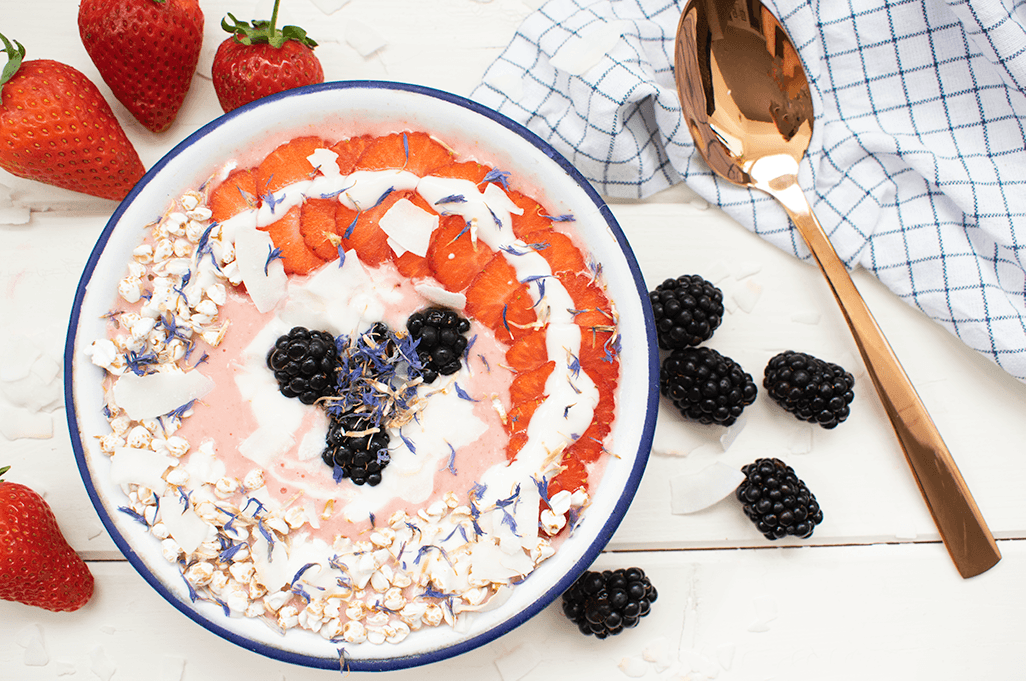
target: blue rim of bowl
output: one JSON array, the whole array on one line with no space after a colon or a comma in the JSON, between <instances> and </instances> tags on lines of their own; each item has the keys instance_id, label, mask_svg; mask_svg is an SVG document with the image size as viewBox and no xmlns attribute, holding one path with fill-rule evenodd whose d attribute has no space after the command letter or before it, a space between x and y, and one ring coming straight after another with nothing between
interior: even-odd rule
<instances>
[{"instance_id":1,"label":"blue rim of bowl","mask_svg":"<svg viewBox=\"0 0 1026 681\"><path fill-rule=\"evenodd\" d=\"M138 573L170 604L202 627L239 646L273 659L305 667L359 671L391 671L434 663L462 654L499 638L532 618L559 596L592 564L612 537L631 504L646 466L653 438L659 397L657 381L650 381L645 421L635 462L617 504L592 543L569 571L531 604L500 624L472 638L417 654L391 658L348 660L340 648L338 659L296 653L253 641L230 630L205 617L169 590L150 570L117 528L98 495L85 459L73 397L73 373L76 338L81 307L86 289L105 246L122 215L138 194L169 161L243 112L269 102L321 91L354 89L399 90L443 100L485 117L517 134L544 153L574 180L595 204L618 243L641 296L647 340L650 376L658 376L659 364L654 321L642 273L626 238L606 203L583 175L561 154L529 129L496 111L461 96L428 87L393 81L357 80L328 82L289 90L253 102L217 118L184 139L152 166L118 206L107 223L87 261L74 298L64 354L64 387L66 412L75 458L89 497L109 535Z\"/></svg>"}]
</instances>

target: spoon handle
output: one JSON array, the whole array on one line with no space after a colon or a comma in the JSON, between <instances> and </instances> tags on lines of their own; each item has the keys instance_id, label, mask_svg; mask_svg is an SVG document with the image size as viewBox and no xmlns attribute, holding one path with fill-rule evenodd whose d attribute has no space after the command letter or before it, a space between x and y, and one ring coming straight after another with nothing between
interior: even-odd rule
<instances>
[{"instance_id":1,"label":"spoon handle","mask_svg":"<svg viewBox=\"0 0 1026 681\"><path fill-rule=\"evenodd\" d=\"M985 572L1000 560L1001 555L994 539L951 455L916 391L814 214L798 184L770 187L760 183L759 187L779 200L804 239L826 278L848 324L919 487L952 559L964 579Z\"/></svg>"}]
</instances>

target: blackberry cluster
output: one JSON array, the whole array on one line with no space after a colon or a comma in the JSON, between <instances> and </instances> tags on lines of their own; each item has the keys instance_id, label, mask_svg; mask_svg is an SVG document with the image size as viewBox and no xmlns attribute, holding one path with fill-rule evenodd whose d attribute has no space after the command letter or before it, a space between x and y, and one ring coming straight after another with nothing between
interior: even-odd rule
<instances>
[{"instance_id":1,"label":"blackberry cluster","mask_svg":"<svg viewBox=\"0 0 1026 681\"><path fill-rule=\"evenodd\" d=\"M583 634L594 635L600 639L621 633L624 629L636 626L641 618L648 614L652 604L657 598L657 592L642 569L634 567L601 572L585 571L562 596L562 608L566 617L576 624Z\"/></svg>"},{"instance_id":2,"label":"blackberry cluster","mask_svg":"<svg viewBox=\"0 0 1026 681\"><path fill-rule=\"evenodd\" d=\"M465 335L470 329L470 322L453 310L446 308L430 308L411 314L405 325L412 338L418 341L418 353L421 365L421 375L425 383L431 383L440 375L450 375L460 370L461 358L468 345L468 341Z\"/></svg>"},{"instance_id":3,"label":"blackberry cluster","mask_svg":"<svg viewBox=\"0 0 1026 681\"><path fill-rule=\"evenodd\" d=\"M785 351L772 358L765 368L763 384L772 398L786 410L801 420L818 424L824 428L831 429L848 418L853 397L854 380L853 375L838 365L830 363L807 354L793 351Z\"/></svg>"},{"instance_id":4,"label":"blackberry cluster","mask_svg":"<svg viewBox=\"0 0 1026 681\"><path fill-rule=\"evenodd\" d=\"M339 478L349 478L354 484L375 486L381 482L383 469L391 462L388 448L390 437L382 428L370 434L366 431L375 430L373 422L365 415L355 414L345 414L331 419L327 436L327 446L322 453L322 459L326 465L338 468Z\"/></svg>"},{"instance_id":5,"label":"blackberry cluster","mask_svg":"<svg viewBox=\"0 0 1026 681\"><path fill-rule=\"evenodd\" d=\"M339 361L334 337L329 333L298 326L279 338L267 356L267 364L274 374L281 393L287 397L296 397L305 404L313 404L317 399L333 394L335 387L335 370Z\"/></svg>"},{"instance_id":6,"label":"blackberry cluster","mask_svg":"<svg viewBox=\"0 0 1026 681\"><path fill-rule=\"evenodd\" d=\"M698 275L682 275L674 279L667 279L649 294L656 324L658 344L663 350L670 350L695 346L709 339L722 320L724 313L722 290Z\"/></svg>"},{"instance_id":7,"label":"blackberry cluster","mask_svg":"<svg viewBox=\"0 0 1026 681\"><path fill-rule=\"evenodd\" d=\"M750 374L746 373L734 360L706 347L675 349L663 362L660 374L660 391L665 397L669 398L684 417L707 424L732 425L746 406L753 403L757 394L757 388Z\"/></svg>"},{"instance_id":8,"label":"blackberry cluster","mask_svg":"<svg viewBox=\"0 0 1026 681\"><path fill-rule=\"evenodd\" d=\"M802 480L798 479L793 469L779 459L761 458L741 468L746 477L736 490L737 499L742 502L745 513L768 540L773 540L788 536L803 538L811 536L815 526L823 521L823 514L814 496Z\"/></svg>"}]
</instances>

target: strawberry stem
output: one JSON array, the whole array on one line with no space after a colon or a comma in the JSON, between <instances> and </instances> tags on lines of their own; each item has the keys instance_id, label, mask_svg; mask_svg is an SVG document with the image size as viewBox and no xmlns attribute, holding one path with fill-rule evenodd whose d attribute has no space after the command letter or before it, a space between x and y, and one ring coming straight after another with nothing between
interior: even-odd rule
<instances>
[{"instance_id":1,"label":"strawberry stem","mask_svg":"<svg viewBox=\"0 0 1026 681\"><path fill-rule=\"evenodd\" d=\"M243 45L268 44L275 48L279 48L291 39L312 49L317 46L316 42L307 35L305 30L297 26L287 25L278 30L277 22L280 0L275 0L270 21L264 20L254 20L250 22L240 21L230 13L221 22L222 29L232 34L237 42Z\"/></svg>"},{"instance_id":2,"label":"strawberry stem","mask_svg":"<svg viewBox=\"0 0 1026 681\"><path fill-rule=\"evenodd\" d=\"M8 60L0 74L0 88L10 80L20 67L26 53L25 47L15 39L13 46L9 39L0 33L0 40L4 44L4 49L0 51L8 55ZM0 91L0 101L2 101L2 91Z\"/></svg>"}]
</instances>

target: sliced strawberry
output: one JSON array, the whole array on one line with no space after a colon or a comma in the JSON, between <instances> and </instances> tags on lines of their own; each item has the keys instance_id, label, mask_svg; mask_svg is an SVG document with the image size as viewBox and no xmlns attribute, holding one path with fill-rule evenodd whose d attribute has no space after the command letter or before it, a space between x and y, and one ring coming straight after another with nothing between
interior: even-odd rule
<instances>
[{"instance_id":1,"label":"sliced strawberry","mask_svg":"<svg viewBox=\"0 0 1026 681\"><path fill-rule=\"evenodd\" d=\"M286 274L306 274L325 264L325 260L318 257L306 244L303 238L300 227L301 221L301 206L293 206L281 219L265 227L259 228L268 232L274 245L280 252Z\"/></svg>"},{"instance_id":2,"label":"sliced strawberry","mask_svg":"<svg viewBox=\"0 0 1026 681\"><path fill-rule=\"evenodd\" d=\"M571 458L565 458L562 464L565 469L551 479L548 488L548 493L550 497L563 490L572 492L582 487L587 488L588 473L586 464L579 459Z\"/></svg>"},{"instance_id":3,"label":"sliced strawberry","mask_svg":"<svg viewBox=\"0 0 1026 681\"><path fill-rule=\"evenodd\" d=\"M429 175L432 170L450 164L453 156L450 150L424 132L405 132L386 135L374 139L367 147L357 163L357 168L365 170L394 169L406 169L419 176Z\"/></svg>"},{"instance_id":4,"label":"sliced strawberry","mask_svg":"<svg viewBox=\"0 0 1026 681\"><path fill-rule=\"evenodd\" d=\"M208 206L212 213L212 220L216 222L222 222L244 211L257 208L259 204L256 175L253 169L236 169L231 172L220 185L213 189L208 200Z\"/></svg>"},{"instance_id":5,"label":"sliced strawberry","mask_svg":"<svg viewBox=\"0 0 1026 681\"><path fill-rule=\"evenodd\" d=\"M517 339L508 349L505 356L507 366L517 372L524 372L538 367L548 361L545 329L535 329Z\"/></svg>"},{"instance_id":6,"label":"sliced strawberry","mask_svg":"<svg viewBox=\"0 0 1026 681\"><path fill-rule=\"evenodd\" d=\"M530 332L530 325L537 320L529 290L526 286L517 280L515 269L506 260L502 253L497 253L475 278L466 292L467 303L466 309L469 314L493 330L497 339L507 343Z\"/></svg>"},{"instance_id":7,"label":"sliced strawberry","mask_svg":"<svg viewBox=\"0 0 1026 681\"><path fill-rule=\"evenodd\" d=\"M466 289L474 278L493 257L494 252L481 241L473 242L470 231L463 217L455 215L441 217L439 228L435 231L427 253L427 259L434 277L449 291L460 292Z\"/></svg>"},{"instance_id":8,"label":"sliced strawberry","mask_svg":"<svg viewBox=\"0 0 1026 681\"><path fill-rule=\"evenodd\" d=\"M407 279L414 280L433 277L433 273L430 267L428 260L411 252L406 252L401 256L392 258L399 272Z\"/></svg>"},{"instance_id":9,"label":"sliced strawberry","mask_svg":"<svg viewBox=\"0 0 1026 681\"><path fill-rule=\"evenodd\" d=\"M305 201L301 208L300 223L300 231L307 246L320 258L329 262L338 258L338 245L341 241L338 233L336 221L336 213L338 202L333 199L312 198Z\"/></svg>"},{"instance_id":10,"label":"sliced strawberry","mask_svg":"<svg viewBox=\"0 0 1026 681\"><path fill-rule=\"evenodd\" d=\"M518 406L545 396L545 385L555 366L555 362L551 360L531 370L519 373L515 376L510 385L510 399L514 409Z\"/></svg>"},{"instance_id":11,"label":"sliced strawberry","mask_svg":"<svg viewBox=\"0 0 1026 681\"><path fill-rule=\"evenodd\" d=\"M506 192L513 203L523 210L522 215L512 214L512 230L517 237L523 239L526 235L539 230L547 230L552 229L552 222L547 210L534 199L516 190L510 190Z\"/></svg>"},{"instance_id":12,"label":"sliced strawberry","mask_svg":"<svg viewBox=\"0 0 1026 681\"><path fill-rule=\"evenodd\" d=\"M511 434L507 442L506 455L508 461L513 461L528 439L527 431L519 431Z\"/></svg>"},{"instance_id":13,"label":"sliced strawberry","mask_svg":"<svg viewBox=\"0 0 1026 681\"><path fill-rule=\"evenodd\" d=\"M348 222L344 221L353 212L348 209L336 213L336 222L342 233L344 249L352 249L356 251L362 263L373 268L392 257L392 250L387 241L387 235L379 225L380 218L399 200L405 198L412 200L413 192L407 191L393 191L374 207L356 214L355 222L350 218Z\"/></svg>"},{"instance_id":14,"label":"sliced strawberry","mask_svg":"<svg viewBox=\"0 0 1026 681\"><path fill-rule=\"evenodd\" d=\"M574 320L582 329L582 336L586 335L589 330L599 331L610 330L616 321L612 313L612 307L608 298L598 285L587 275L576 273L564 272L556 275L566 289L574 303Z\"/></svg>"},{"instance_id":15,"label":"sliced strawberry","mask_svg":"<svg viewBox=\"0 0 1026 681\"><path fill-rule=\"evenodd\" d=\"M337 164L341 173L346 174L353 172L359 159L373 138L368 135L350 138L338 142L329 149L337 154Z\"/></svg>"},{"instance_id":16,"label":"sliced strawberry","mask_svg":"<svg viewBox=\"0 0 1026 681\"><path fill-rule=\"evenodd\" d=\"M600 389L600 398L593 415L593 420L587 429L568 449L567 456L589 463L598 460L604 451L604 440L610 431L614 413L614 400L613 393L611 388Z\"/></svg>"},{"instance_id":17,"label":"sliced strawberry","mask_svg":"<svg viewBox=\"0 0 1026 681\"><path fill-rule=\"evenodd\" d=\"M506 449L507 459L512 461L528 439L527 430L531 418L539 405L544 401L544 397L540 395L530 399L526 399L511 407L507 414L506 430L510 434Z\"/></svg>"},{"instance_id":18,"label":"sliced strawberry","mask_svg":"<svg viewBox=\"0 0 1026 681\"><path fill-rule=\"evenodd\" d=\"M317 173L307 158L317 149L330 147L330 143L317 137L309 136L295 138L281 145L265 157L257 168L257 187L261 197L294 183L312 178Z\"/></svg>"},{"instance_id":19,"label":"sliced strawberry","mask_svg":"<svg viewBox=\"0 0 1026 681\"><path fill-rule=\"evenodd\" d=\"M580 251L568 236L552 229L538 230L519 237L547 261L553 273L566 272L579 272L585 269L586 264Z\"/></svg>"},{"instance_id":20,"label":"sliced strawberry","mask_svg":"<svg viewBox=\"0 0 1026 681\"><path fill-rule=\"evenodd\" d=\"M476 184L481 184L492 169L489 167L473 161L463 161L461 162L454 162L442 167L436 169L430 173L432 175L447 178L468 180Z\"/></svg>"}]
</instances>

